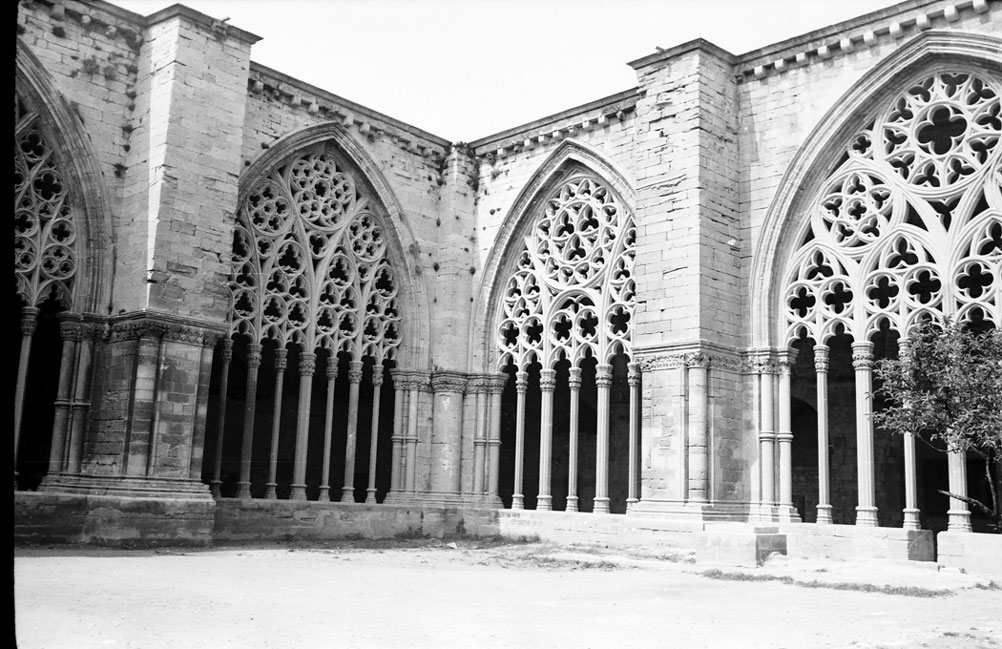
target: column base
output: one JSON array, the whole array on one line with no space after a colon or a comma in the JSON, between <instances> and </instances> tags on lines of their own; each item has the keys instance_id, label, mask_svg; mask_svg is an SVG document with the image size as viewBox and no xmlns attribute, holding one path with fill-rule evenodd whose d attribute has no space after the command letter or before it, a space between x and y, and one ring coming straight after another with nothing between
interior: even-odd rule
<instances>
[{"instance_id":1,"label":"column base","mask_svg":"<svg viewBox=\"0 0 1002 649\"><path fill-rule=\"evenodd\" d=\"M595 497L593 501L593 513L604 514L610 513L610 509L609 505L610 499L607 497Z\"/></svg>"},{"instance_id":2,"label":"column base","mask_svg":"<svg viewBox=\"0 0 1002 649\"><path fill-rule=\"evenodd\" d=\"M342 493L339 502L350 503L354 502L354 491L353 487L346 486L342 488Z\"/></svg>"},{"instance_id":3,"label":"column base","mask_svg":"<svg viewBox=\"0 0 1002 649\"><path fill-rule=\"evenodd\" d=\"M548 495L539 495L537 498L536 511L552 511L552 496Z\"/></svg>"},{"instance_id":4,"label":"column base","mask_svg":"<svg viewBox=\"0 0 1002 649\"><path fill-rule=\"evenodd\" d=\"M214 480L210 482L210 491L213 496L217 498L221 496L221 480Z\"/></svg>"},{"instance_id":5,"label":"column base","mask_svg":"<svg viewBox=\"0 0 1002 649\"><path fill-rule=\"evenodd\" d=\"M817 505L817 515L816 524L825 525L833 524L832 511L832 505Z\"/></svg>"},{"instance_id":6,"label":"column base","mask_svg":"<svg viewBox=\"0 0 1002 649\"><path fill-rule=\"evenodd\" d=\"M266 488L265 499L272 500L277 499L277 483L271 482L266 483Z\"/></svg>"},{"instance_id":7,"label":"column base","mask_svg":"<svg viewBox=\"0 0 1002 649\"><path fill-rule=\"evenodd\" d=\"M565 511L570 512L579 512L578 503L579 500L577 496L568 496L566 500L566 506Z\"/></svg>"},{"instance_id":8,"label":"column base","mask_svg":"<svg viewBox=\"0 0 1002 649\"><path fill-rule=\"evenodd\" d=\"M524 496L521 494L513 494L512 501L511 509L518 510L524 509Z\"/></svg>"},{"instance_id":9,"label":"column base","mask_svg":"<svg viewBox=\"0 0 1002 649\"><path fill-rule=\"evenodd\" d=\"M869 506L858 506L855 508L856 514L856 518L855 525L863 527L878 527L877 511L878 511L877 507Z\"/></svg>"},{"instance_id":10,"label":"column base","mask_svg":"<svg viewBox=\"0 0 1002 649\"><path fill-rule=\"evenodd\" d=\"M367 496L366 494L365 504L377 504L376 495L376 488L370 488L366 490Z\"/></svg>"},{"instance_id":11,"label":"column base","mask_svg":"<svg viewBox=\"0 0 1002 649\"><path fill-rule=\"evenodd\" d=\"M306 489L306 484L292 484L289 499L292 500L303 501L307 500Z\"/></svg>"},{"instance_id":12,"label":"column base","mask_svg":"<svg viewBox=\"0 0 1002 649\"><path fill-rule=\"evenodd\" d=\"M250 482L237 482L237 489L236 498L247 499L252 499L251 490L251 486Z\"/></svg>"},{"instance_id":13,"label":"column base","mask_svg":"<svg viewBox=\"0 0 1002 649\"><path fill-rule=\"evenodd\" d=\"M330 493L330 489L329 485L322 485L319 489L318 501L329 501L331 498Z\"/></svg>"},{"instance_id":14,"label":"column base","mask_svg":"<svg viewBox=\"0 0 1002 649\"><path fill-rule=\"evenodd\" d=\"M628 498L626 502L627 506L627 510L628 512L632 509L639 503L639 499L635 498Z\"/></svg>"},{"instance_id":15,"label":"column base","mask_svg":"<svg viewBox=\"0 0 1002 649\"><path fill-rule=\"evenodd\" d=\"M905 508L903 511L903 523L902 525L903 529L911 529L916 530L921 529L920 520L920 510L913 508Z\"/></svg>"},{"instance_id":16,"label":"column base","mask_svg":"<svg viewBox=\"0 0 1002 649\"><path fill-rule=\"evenodd\" d=\"M948 517L948 526L947 530L951 532L971 532L970 513L968 510L956 510L952 509L947 511Z\"/></svg>"}]
</instances>

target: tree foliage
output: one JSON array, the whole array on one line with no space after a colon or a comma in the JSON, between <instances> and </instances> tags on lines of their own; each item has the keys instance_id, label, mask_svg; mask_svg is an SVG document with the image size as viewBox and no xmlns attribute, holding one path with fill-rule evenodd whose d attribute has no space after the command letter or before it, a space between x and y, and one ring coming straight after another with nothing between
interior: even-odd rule
<instances>
[{"instance_id":1,"label":"tree foliage","mask_svg":"<svg viewBox=\"0 0 1002 649\"><path fill-rule=\"evenodd\" d=\"M991 499L991 503L983 503L973 498L960 498L991 517L996 531L1002 531L1002 505L999 501L1002 473L1002 332L998 328L976 334L959 323L948 320L941 323L928 320L912 331L906 343L902 344L900 358L883 360L876 365L876 375L882 384L875 393L887 401L886 407L872 414L875 425L896 433L910 433L940 449L974 454L985 459L985 474Z\"/></svg>"}]
</instances>

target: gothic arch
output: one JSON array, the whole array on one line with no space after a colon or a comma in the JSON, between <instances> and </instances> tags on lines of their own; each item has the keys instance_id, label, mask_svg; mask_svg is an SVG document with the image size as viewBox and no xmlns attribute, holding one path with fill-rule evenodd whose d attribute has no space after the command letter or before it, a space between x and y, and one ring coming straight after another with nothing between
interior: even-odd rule
<instances>
[{"instance_id":1,"label":"gothic arch","mask_svg":"<svg viewBox=\"0 0 1002 649\"><path fill-rule=\"evenodd\" d=\"M1002 39L983 34L929 31L917 36L890 55L865 75L833 105L808 136L782 178L759 235L750 275L752 298L752 347L786 346L782 336L783 322L780 293L783 289L785 268L790 257L801 242L797 235L804 226L798 219L830 173L833 162L838 160L847 142L874 107L883 105L904 90L903 84L923 73L947 72L960 68L992 75L999 75L998 53L1002 47Z\"/></svg>"},{"instance_id":2,"label":"gothic arch","mask_svg":"<svg viewBox=\"0 0 1002 649\"><path fill-rule=\"evenodd\" d=\"M429 307L420 267L412 255L405 253L418 245L406 220L406 214L378 166L364 149L338 123L328 122L308 127L281 137L273 143L248 166L241 178L238 205L243 205L248 194L257 183L281 163L298 152L327 143L355 174L358 180L377 200L381 218L385 219L386 255L391 265L398 270L394 278L400 288L398 292L401 314L401 348L397 355L398 367L421 368L426 366L429 349Z\"/></svg>"},{"instance_id":3,"label":"gothic arch","mask_svg":"<svg viewBox=\"0 0 1002 649\"><path fill-rule=\"evenodd\" d=\"M482 282L476 296L473 311L475 315L471 323L471 367L490 372L494 371L497 314L505 284L517 264L517 249L521 244L521 238L538 215L538 208L562 182L576 173L587 173L607 184L625 205L632 217L632 206L635 202L635 192L631 182L623 171L596 151L574 140L564 140L539 167L519 193L506 215L485 263Z\"/></svg>"},{"instance_id":4,"label":"gothic arch","mask_svg":"<svg viewBox=\"0 0 1002 649\"><path fill-rule=\"evenodd\" d=\"M78 261L68 308L78 313L107 314L111 300L111 286L115 257L111 210L106 200L107 188L89 138L73 108L55 87L52 77L23 41L18 37L16 51L16 98L23 100L48 139L54 162L69 186L74 209Z\"/></svg>"}]
</instances>

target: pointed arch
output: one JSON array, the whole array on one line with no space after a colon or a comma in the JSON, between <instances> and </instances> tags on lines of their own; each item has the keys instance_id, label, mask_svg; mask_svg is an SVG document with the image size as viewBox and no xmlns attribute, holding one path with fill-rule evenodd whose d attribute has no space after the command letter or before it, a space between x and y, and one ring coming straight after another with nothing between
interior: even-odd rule
<instances>
[{"instance_id":1,"label":"pointed arch","mask_svg":"<svg viewBox=\"0 0 1002 649\"><path fill-rule=\"evenodd\" d=\"M50 142L56 166L69 184L74 213L77 251L79 262L73 284L72 311L106 315L110 307L115 253L112 214L107 199L108 191L99 163L87 134L73 107L56 88L52 77L24 42L17 38L15 80L16 96L28 105Z\"/></svg>"},{"instance_id":2,"label":"pointed arch","mask_svg":"<svg viewBox=\"0 0 1002 649\"><path fill-rule=\"evenodd\" d=\"M804 223L794 217L803 213L838 159L846 143L875 106L883 105L901 91L906 80L923 72L931 74L960 67L992 75L999 75L998 53L1002 48L1002 39L986 34L928 31L913 38L862 77L842 96L816 125L794 157L781 181L758 236L750 274L752 328L751 347L784 346L781 305L785 279L783 275L789 257L801 242Z\"/></svg>"},{"instance_id":3,"label":"pointed arch","mask_svg":"<svg viewBox=\"0 0 1002 649\"><path fill-rule=\"evenodd\" d=\"M611 189L623 204L631 217L636 194L629 177L616 165L595 150L573 139L562 142L539 167L519 193L505 216L487 258L475 298L470 334L471 367L493 372L494 348L494 328L505 283L518 264L518 248L523 244L522 239L538 215L539 208L553 190L576 173L585 173L598 178Z\"/></svg>"},{"instance_id":4,"label":"pointed arch","mask_svg":"<svg viewBox=\"0 0 1002 649\"><path fill-rule=\"evenodd\" d=\"M429 327L429 306L420 267L409 251L417 247L416 241L407 222L407 216L379 167L367 152L336 122L324 122L283 136L252 161L241 177L238 204L243 205L249 193L278 166L296 154L318 145L328 144L351 170L356 178L376 201L378 216L385 220L386 256L391 266L398 269L395 279L399 287L398 296L401 313L401 347L397 355L398 367L419 368L427 366Z\"/></svg>"}]
</instances>

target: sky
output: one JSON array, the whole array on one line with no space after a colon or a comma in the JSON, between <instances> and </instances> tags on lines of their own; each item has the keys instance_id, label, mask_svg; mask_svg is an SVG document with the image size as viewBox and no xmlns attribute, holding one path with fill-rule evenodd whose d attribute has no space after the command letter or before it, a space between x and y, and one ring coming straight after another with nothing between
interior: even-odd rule
<instances>
[{"instance_id":1,"label":"sky","mask_svg":"<svg viewBox=\"0 0 1002 649\"><path fill-rule=\"evenodd\" d=\"M475 140L636 86L635 71L626 64L651 52L702 37L737 55L894 4L886 0L186 0L181 3L262 37L252 49L252 60L454 142ZM145 16L174 4L174 0L110 0L115 4Z\"/></svg>"}]
</instances>

